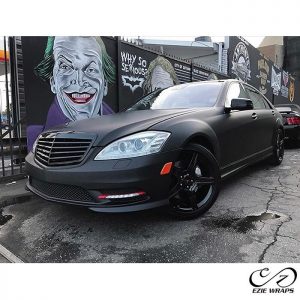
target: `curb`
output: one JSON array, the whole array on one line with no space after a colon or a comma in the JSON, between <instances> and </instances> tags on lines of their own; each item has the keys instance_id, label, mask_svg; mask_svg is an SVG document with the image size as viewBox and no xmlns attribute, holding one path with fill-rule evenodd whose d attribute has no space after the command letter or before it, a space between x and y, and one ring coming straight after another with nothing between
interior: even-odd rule
<instances>
[{"instance_id":1,"label":"curb","mask_svg":"<svg viewBox=\"0 0 300 300\"><path fill-rule=\"evenodd\" d=\"M6 207L7 206L25 202L30 201L33 196L34 195L30 192L27 192L25 193L13 196L6 196L0 197L0 208Z\"/></svg>"},{"instance_id":2,"label":"curb","mask_svg":"<svg viewBox=\"0 0 300 300\"><path fill-rule=\"evenodd\" d=\"M1 255L9 261L9 262L14 263L23 263L25 262L20 259L20 258L15 255L2 245L0 243L0 255Z\"/></svg>"}]
</instances>

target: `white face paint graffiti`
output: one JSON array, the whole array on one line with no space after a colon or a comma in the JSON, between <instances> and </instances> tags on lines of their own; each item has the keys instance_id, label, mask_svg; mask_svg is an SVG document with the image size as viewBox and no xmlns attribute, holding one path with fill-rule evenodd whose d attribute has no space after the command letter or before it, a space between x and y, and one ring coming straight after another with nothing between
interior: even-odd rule
<instances>
[{"instance_id":1,"label":"white face paint graffiti","mask_svg":"<svg viewBox=\"0 0 300 300\"><path fill-rule=\"evenodd\" d=\"M102 99L107 93L107 82L105 81L102 66L102 54L101 49L95 38L91 37L56 37L54 43L53 51L55 63L53 70L53 76L50 80L52 92L56 94L59 105L63 112L69 119L74 121L91 117L102 113Z\"/></svg>"},{"instance_id":2,"label":"white face paint graffiti","mask_svg":"<svg viewBox=\"0 0 300 300\"><path fill-rule=\"evenodd\" d=\"M161 66L156 66L153 70L151 78L151 91L153 91L160 88L166 88L174 85L174 83L169 73L164 70Z\"/></svg>"}]
</instances>

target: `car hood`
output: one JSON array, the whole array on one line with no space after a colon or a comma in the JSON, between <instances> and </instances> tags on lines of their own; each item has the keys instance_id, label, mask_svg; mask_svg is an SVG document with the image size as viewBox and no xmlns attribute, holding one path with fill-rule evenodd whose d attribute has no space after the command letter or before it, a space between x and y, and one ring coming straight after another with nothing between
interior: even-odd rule
<instances>
[{"instance_id":1,"label":"car hood","mask_svg":"<svg viewBox=\"0 0 300 300\"><path fill-rule=\"evenodd\" d=\"M101 116L82 120L68 123L60 126L56 126L47 132L62 132L71 134L74 133L86 133L95 135L95 140L94 145L99 146L104 146L113 141L124 136L145 130L165 120L195 111L195 109L179 109L174 110L151 110L129 111L108 115Z\"/></svg>"}]
</instances>

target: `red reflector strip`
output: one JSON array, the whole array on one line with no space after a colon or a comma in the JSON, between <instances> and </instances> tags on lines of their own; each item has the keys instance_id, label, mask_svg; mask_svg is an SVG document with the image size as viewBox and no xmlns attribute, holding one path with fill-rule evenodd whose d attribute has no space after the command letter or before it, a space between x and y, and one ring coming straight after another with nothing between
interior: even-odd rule
<instances>
[{"instance_id":1,"label":"red reflector strip","mask_svg":"<svg viewBox=\"0 0 300 300\"><path fill-rule=\"evenodd\" d=\"M141 191L138 192L126 194L103 194L98 196L98 199L117 199L128 198L140 196L145 195L145 192Z\"/></svg>"},{"instance_id":2,"label":"red reflector strip","mask_svg":"<svg viewBox=\"0 0 300 300\"><path fill-rule=\"evenodd\" d=\"M170 173L172 166L173 163L171 162L169 162L165 164L161 170L160 175L166 175Z\"/></svg>"},{"instance_id":3,"label":"red reflector strip","mask_svg":"<svg viewBox=\"0 0 300 300\"><path fill-rule=\"evenodd\" d=\"M300 125L300 117L287 117L287 124L290 125Z\"/></svg>"}]
</instances>

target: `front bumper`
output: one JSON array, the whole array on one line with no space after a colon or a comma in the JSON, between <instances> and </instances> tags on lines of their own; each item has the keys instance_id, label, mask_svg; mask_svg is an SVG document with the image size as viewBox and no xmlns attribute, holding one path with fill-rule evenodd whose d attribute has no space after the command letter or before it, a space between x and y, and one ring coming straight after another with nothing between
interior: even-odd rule
<instances>
[{"instance_id":1,"label":"front bumper","mask_svg":"<svg viewBox=\"0 0 300 300\"><path fill-rule=\"evenodd\" d=\"M127 159L100 161L93 161L95 154L100 150L94 149L80 165L64 167L45 167L36 162L32 153L28 154L26 158L26 168L29 178L27 185L28 189L39 196L49 201L85 206L95 211L110 212L124 212L148 209L168 204L168 195L172 182L173 178L170 174L161 176L160 172L165 163L172 161L175 162L178 158L181 149L167 152ZM137 192L142 190L145 194L132 198L110 199L99 199L98 197L104 194L125 194Z\"/></svg>"}]
</instances>

